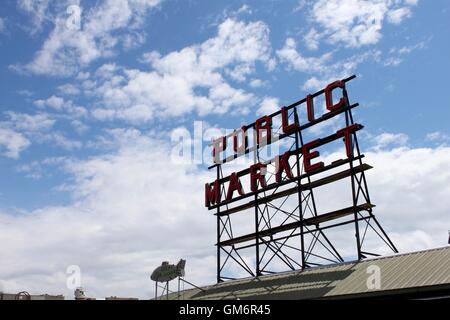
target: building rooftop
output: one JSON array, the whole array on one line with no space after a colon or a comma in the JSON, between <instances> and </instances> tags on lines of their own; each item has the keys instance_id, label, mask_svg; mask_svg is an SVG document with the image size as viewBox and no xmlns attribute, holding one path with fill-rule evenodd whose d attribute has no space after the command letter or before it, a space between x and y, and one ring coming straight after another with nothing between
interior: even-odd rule
<instances>
[{"instance_id":1,"label":"building rooftop","mask_svg":"<svg viewBox=\"0 0 450 320\"><path fill-rule=\"evenodd\" d=\"M450 291L450 246L441 248L389 256L312 268L301 271L295 271L260 277L229 281L209 286L203 287L204 291L197 289L192 289L181 292L180 299L273 299L336 299L358 297L388 296L398 294L412 294L442 290ZM370 281L373 270L379 271L380 276L379 288L373 288ZM177 299L178 294L173 292L168 299Z\"/></svg>"}]
</instances>

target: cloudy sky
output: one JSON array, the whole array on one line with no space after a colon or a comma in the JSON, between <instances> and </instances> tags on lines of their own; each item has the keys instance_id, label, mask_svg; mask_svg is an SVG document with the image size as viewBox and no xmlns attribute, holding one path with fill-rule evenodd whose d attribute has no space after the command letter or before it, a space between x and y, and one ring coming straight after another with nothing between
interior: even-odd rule
<instances>
[{"instance_id":1,"label":"cloudy sky","mask_svg":"<svg viewBox=\"0 0 450 320\"><path fill-rule=\"evenodd\" d=\"M215 176L206 169L209 159L201 158L214 129L234 128L300 99L331 81L356 74L358 78L349 84L351 100L362 104L356 113L357 121L366 125L360 141L368 163L374 166L368 177L376 214L401 252L445 246L450 225L450 146L448 80L450 72L450 4L444 0L317 0L266 1L134 0L3 0L0 12L0 265L0 292L62 293L71 298L72 292L66 285L68 266L80 267L83 285L88 294L99 297L112 295L146 297L154 295L148 273L163 260L187 259L188 280L200 284L213 283L215 278L215 219L203 206L203 186ZM176 132L189 133L199 149L191 161L174 161L174 136Z\"/></svg>"}]
</instances>

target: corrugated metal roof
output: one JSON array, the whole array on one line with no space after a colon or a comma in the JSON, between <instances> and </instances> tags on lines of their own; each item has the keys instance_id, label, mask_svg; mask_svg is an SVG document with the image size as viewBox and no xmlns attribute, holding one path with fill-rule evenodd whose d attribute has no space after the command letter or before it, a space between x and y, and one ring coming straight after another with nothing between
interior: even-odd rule
<instances>
[{"instance_id":1,"label":"corrugated metal roof","mask_svg":"<svg viewBox=\"0 0 450 320\"><path fill-rule=\"evenodd\" d=\"M407 290L441 285L450 288L450 247L436 249L376 258L372 259L313 268L302 271L289 272L255 278L230 281L210 286L204 287L205 292L197 289L187 290L181 293L181 299L304 299L329 298L342 296L384 293L399 290ZM372 289L368 287L367 282L372 273L368 272L369 266L375 266L379 268L380 280L380 289ZM176 293L171 298L176 298Z\"/></svg>"}]
</instances>

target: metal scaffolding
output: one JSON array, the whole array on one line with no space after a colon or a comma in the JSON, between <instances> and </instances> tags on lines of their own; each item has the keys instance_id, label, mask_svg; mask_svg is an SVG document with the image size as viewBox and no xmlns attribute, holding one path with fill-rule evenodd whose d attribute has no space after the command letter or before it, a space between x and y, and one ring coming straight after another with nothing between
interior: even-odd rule
<instances>
[{"instance_id":1,"label":"metal scaffolding","mask_svg":"<svg viewBox=\"0 0 450 320\"><path fill-rule=\"evenodd\" d=\"M378 221L373 213L374 205L370 199L365 172L373 167L363 162L364 156L361 152L356 133L364 127L354 122L352 110L359 105L350 103L345 85L342 91L345 104L342 108L325 114L318 118L303 124L299 122L298 106L304 103L305 98L287 107L290 116L299 126L294 132L287 134L281 133L281 126L275 132L277 140L289 139L290 169L296 175L292 178L286 177L277 182L271 166L275 166L274 161L261 157L259 146L244 152L253 154L253 162L267 164L266 185L246 194L211 205L208 210L215 210L217 221L217 282L249 276L253 277L291 270L300 270L320 265L343 262L345 256L340 250L339 244L329 238L329 233L333 230L348 225L354 225L356 245L356 256L358 260L379 255L375 252L370 252L365 246L369 232L394 252L398 251ZM340 115L344 118L346 127L354 125L356 129L350 134L351 154L346 158L340 159L311 172L306 172L303 164L304 130ZM347 185L352 201L350 206L327 212L318 212L316 204L315 191L319 188L345 179L351 181ZM239 235L233 235L233 217L240 212L254 209L252 216L246 212L254 226L254 232ZM227 198L225 184L230 178L224 176L222 167L227 161L226 159L220 163L209 167L216 170L216 178L219 182L221 199ZM335 133L321 139L317 147L343 138ZM310 96L314 98L324 94L324 89ZM250 254L242 255L243 250L254 252ZM342 80L345 84L356 76ZM235 276L229 276L230 270L234 270ZM247 128L254 127L251 123Z\"/></svg>"}]
</instances>

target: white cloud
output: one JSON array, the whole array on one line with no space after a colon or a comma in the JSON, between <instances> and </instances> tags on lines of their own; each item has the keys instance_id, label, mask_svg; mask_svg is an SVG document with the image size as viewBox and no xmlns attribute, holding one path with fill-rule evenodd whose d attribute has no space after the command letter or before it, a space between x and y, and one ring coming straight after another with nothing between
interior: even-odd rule
<instances>
[{"instance_id":1,"label":"white cloud","mask_svg":"<svg viewBox=\"0 0 450 320\"><path fill-rule=\"evenodd\" d=\"M416 5L418 1L394 0L319 0L314 2L302 2L302 8L308 4L311 26L303 37L301 44L309 50L314 50L318 49L322 39L334 45L341 43L346 47L355 48L378 43L382 36L382 29L386 21L393 24L400 24L403 20L412 15L412 7ZM394 47L386 58L382 57L382 52L377 49L355 52L352 56L336 59L335 57L341 54L342 49L338 46L333 50L317 56L306 56L298 46L295 38L289 37L282 48L276 52L281 62L286 64L291 69L312 75L303 83L302 89L306 91L318 90L331 81L347 77L355 73L359 65L364 62L371 61L381 63L385 66L397 66L403 61L402 56L416 49L424 48L425 40L414 46L405 47L398 49Z\"/></svg>"},{"instance_id":2,"label":"white cloud","mask_svg":"<svg viewBox=\"0 0 450 320\"><path fill-rule=\"evenodd\" d=\"M46 100L41 99L34 101L34 104L39 107L41 108L48 107L58 110L61 110L65 104L65 102L63 98L56 96L53 95L47 99L44 99Z\"/></svg>"},{"instance_id":3,"label":"white cloud","mask_svg":"<svg viewBox=\"0 0 450 320\"><path fill-rule=\"evenodd\" d=\"M414 45L409 46L405 46L400 48L397 50L394 49L394 53L396 51L400 54L409 54L415 50L419 49L423 49L426 47L426 43L425 40Z\"/></svg>"},{"instance_id":4,"label":"white cloud","mask_svg":"<svg viewBox=\"0 0 450 320\"><path fill-rule=\"evenodd\" d=\"M367 155L367 161L372 164L375 168L368 178L373 190L373 197L377 205L377 211L384 214L384 218L390 229L399 233L416 230L424 231L432 241L433 246L446 245L449 217L446 212L450 204L447 195L450 190L448 182L450 177L447 173L448 162L450 155L450 148L419 148L415 149L403 147Z\"/></svg>"},{"instance_id":5,"label":"white cloud","mask_svg":"<svg viewBox=\"0 0 450 320\"><path fill-rule=\"evenodd\" d=\"M16 292L26 290L32 293L63 293L72 298L72 291L65 288L67 266L75 264L81 266L83 286L90 295L100 297L115 295L148 298L154 294L148 275L163 260L175 261L180 258L187 258L187 279L197 284L213 283L215 270L215 219L203 207L203 185L214 178L210 174L190 165L175 165L170 162L170 151L167 143L133 130L117 129L112 131L109 140L115 140L117 152L98 156L82 161L63 159L64 166L73 176L73 181L65 185L73 197L73 203L65 207L47 207L25 214L0 214L0 242L16 239L7 246L0 247L3 262L0 266L3 286L6 291ZM402 252L446 245L449 220L448 209L450 205L450 148L403 148L375 150L366 153L366 161L375 167L367 175L372 200L377 206L374 212ZM347 192L339 187L327 193L326 205L333 208L339 205ZM343 253L354 253L354 242L350 237L341 243L344 247ZM337 160L342 154L330 154L323 161Z\"/></svg>"},{"instance_id":6,"label":"white cloud","mask_svg":"<svg viewBox=\"0 0 450 320\"><path fill-rule=\"evenodd\" d=\"M126 109L120 110L117 111L114 115L114 117L119 119L126 120L132 123L139 123L146 122L153 118L153 112L152 108L147 105L143 104L137 104L139 105L134 105Z\"/></svg>"},{"instance_id":7,"label":"white cloud","mask_svg":"<svg viewBox=\"0 0 450 320\"><path fill-rule=\"evenodd\" d=\"M353 74L358 66L363 62L373 60L378 62L381 52L377 50L371 50L363 53L357 54L337 62L333 62L333 52L326 53L318 57L305 57L302 53L298 51L296 41L292 38L287 38L284 47L276 51L281 61L287 64L288 68L291 68L297 71L315 75L306 80L303 86L303 90L315 90L319 89L331 81L347 77Z\"/></svg>"},{"instance_id":8,"label":"white cloud","mask_svg":"<svg viewBox=\"0 0 450 320\"><path fill-rule=\"evenodd\" d=\"M249 84L252 88L257 88L262 87L267 85L267 81L266 81L259 79L252 79Z\"/></svg>"},{"instance_id":9,"label":"white cloud","mask_svg":"<svg viewBox=\"0 0 450 320\"><path fill-rule=\"evenodd\" d=\"M53 127L56 121L57 120L51 119L47 114L39 114L33 115L22 113L17 113L10 111L6 113L10 120L11 124L17 129L23 131L34 131L47 130Z\"/></svg>"},{"instance_id":10,"label":"white cloud","mask_svg":"<svg viewBox=\"0 0 450 320\"><path fill-rule=\"evenodd\" d=\"M401 58L397 57L389 57L382 63L386 66L397 66L401 64L403 60Z\"/></svg>"},{"instance_id":11,"label":"white cloud","mask_svg":"<svg viewBox=\"0 0 450 320\"><path fill-rule=\"evenodd\" d=\"M21 152L30 146L30 142L24 135L9 128L2 123L0 123L0 150L1 154L7 157L15 159L19 158Z\"/></svg>"},{"instance_id":12,"label":"white cloud","mask_svg":"<svg viewBox=\"0 0 450 320\"><path fill-rule=\"evenodd\" d=\"M136 34L136 29L143 24L146 13L159 4L161 0L103 0L91 9L82 13L80 30L67 27L68 16L66 12L67 7L62 7L55 19L55 27L41 48L36 54L32 62L24 66L14 66L13 69L26 72L56 76L66 76L74 74L80 68L85 67L98 58L112 56L122 37L123 36L128 47L137 42L129 39L131 31Z\"/></svg>"},{"instance_id":13,"label":"white cloud","mask_svg":"<svg viewBox=\"0 0 450 320\"><path fill-rule=\"evenodd\" d=\"M116 64L112 63L102 65L100 68L98 68L94 75L103 79L109 78L113 77L116 72L120 69Z\"/></svg>"},{"instance_id":14,"label":"white cloud","mask_svg":"<svg viewBox=\"0 0 450 320\"><path fill-rule=\"evenodd\" d=\"M67 150L79 149L82 145L81 142L69 139L59 132L51 131L57 121L49 115L44 113L33 114L35 115L10 111L5 112L5 114L9 119L4 122L0 122L0 146L7 150L2 154L15 159L19 158L20 152L31 146L31 141L34 143L48 143L53 146L57 146Z\"/></svg>"},{"instance_id":15,"label":"white cloud","mask_svg":"<svg viewBox=\"0 0 450 320\"><path fill-rule=\"evenodd\" d=\"M58 86L57 90L63 95L75 96L80 94L80 89L75 86L76 85L70 84L63 84L65 85Z\"/></svg>"},{"instance_id":16,"label":"white cloud","mask_svg":"<svg viewBox=\"0 0 450 320\"><path fill-rule=\"evenodd\" d=\"M252 66L247 65L243 64L245 65L239 65L231 69L227 69L225 70L225 74L227 75L232 79L238 82L244 82L249 74L251 74L254 72L254 68L250 67Z\"/></svg>"},{"instance_id":17,"label":"white cloud","mask_svg":"<svg viewBox=\"0 0 450 320\"><path fill-rule=\"evenodd\" d=\"M246 113L252 105L253 95L242 90L232 87L223 75L227 75L234 81L243 81L254 72L256 62L262 63L267 68L271 68L271 49L268 36L269 32L268 28L263 22L254 22L246 23L231 19L227 19L219 25L217 35L200 44L186 47L178 51L171 52L164 56L157 52L151 52L144 54L142 62L148 64L152 67L151 71L132 70L117 67L113 65L105 65L96 73L100 83L95 90L96 95L101 99L103 107L99 107L93 111L93 115L99 119L112 119L117 118L137 122L144 122L150 119L178 116L195 111L201 116L211 113L222 114L232 111L242 113ZM101 76L107 71L108 77Z\"/></svg>"},{"instance_id":18,"label":"white cloud","mask_svg":"<svg viewBox=\"0 0 450 320\"><path fill-rule=\"evenodd\" d=\"M433 142L442 143L444 143L450 140L450 136L446 133L441 131L436 131L434 132L428 133L426 136L426 140Z\"/></svg>"},{"instance_id":19,"label":"white cloud","mask_svg":"<svg viewBox=\"0 0 450 320\"><path fill-rule=\"evenodd\" d=\"M79 72L75 78L77 80L83 81L89 79L90 75L90 73L88 72Z\"/></svg>"},{"instance_id":20,"label":"white cloud","mask_svg":"<svg viewBox=\"0 0 450 320\"><path fill-rule=\"evenodd\" d=\"M381 149L403 146L406 146L408 142L409 138L406 134L400 133L396 134L392 133L383 133L371 138L374 144L373 148L378 150Z\"/></svg>"},{"instance_id":21,"label":"white cloud","mask_svg":"<svg viewBox=\"0 0 450 320\"><path fill-rule=\"evenodd\" d=\"M234 6L232 10L228 5L225 9L223 9L221 13L216 15L212 17L210 16L206 19L212 21L209 26L216 26L220 24L224 21L228 19L237 19L241 16L247 15L251 15L253 12L250 6L246 4L241 5L237 10Z\"/></svg>"},{"instance_id":22,"label":"white cloud","mask_svg":"<svg viewBox=\"0 0 450 320\"><path fill-rule=\"evenodd\" d=\"M119 117L130 120L132 122L148 121L152 118L153 112L147 105L134 105L134 106L125 110L123 110L123 116L119 116Z\"/></svg>"},{"instance_id":23,"label":"white cloud","mask_svg":"<svg viewBox=\"0 0 450 320\"><path fill-rule=\"evenodd\" d=\"M251 7L246 4L243 5L237 10L237 14L251 14L252 12Z\"/></svg>"},{"instance_id":24,"label":"white cloud","mask_svg":"<svg viewBox=\"0 0 450 320\"><path fill-rule=\"evenodd\" d=\"M277 55L282 61L286 62L294 69L298 71L315 73L316 72L323 72L326 67L326 63L330 62L332 57L332 53L326 53L319 57L306 57L296 50L297 45L296 41L292 38L286 38L285 44L283 48L277 51Z\"/></svg>"},{"instance_id":25,"label":"white cloud","mask_svg":"<svg viewBox=\"0 0 450 320\"><path fill-rule=\"evenodd\" d=\"M33 92L29 90L21 89L23 90L20 90L16 91L16 93L22 96L26 97L30 97L34 95L34 92Z\"/></svg>"},{"instance_id":26,"label":"white cloud","mask_svg":"<svg viewBox=\"0 0 450 320\"><path fill-rule=\"evenodd\" d=\"M304 84L303 83L302 89L306 91L313 90L315 90L321 87L323 87L323 84L327 81L325 80L320 80L316 77L312 77L308 79L307 79Z\"/></svg>"},{"instance_id":27,"label":"white cloud","mask_svg":"<svg viewBox=\"0 0 450 320\"><path fill-rule=\"evenodd\" d=\"M21 133L15 132L17 135L8 134L4 139L6 144L6 139L12 138L12 147L13 152L11 153L13 158L18 158L18 152L15 152L16 150L20 152L31 144L30 140L31 141L38 144L42 144L46 143L50 147L58 147L68 151L79 149L81 149L83 145L82 142L69 138L62 133L57 131L52 131L48 130L44 127L46 124L38 125L40 124L35 124L35 127L23 128ZM12 129L8 129L12 134ZM11 123L7 124L11 126ZM13 147L17 145L19 147ZM30 122L33 120L29 120ZM21 125L18 126L22 127Z\"/></svg>"},{"instance_id":28,"label":"white cloud","mask_svg":"<svg viewBox=\"0 0 450 320\"><path fill-rule=\"evenodd\" d=\"M280 109L280 106L279 99L272 97L267 97L262 100L262 101L258 110L257 111L257 115L262 115L260 116L272 114Z\"/></svg>"},{"instance_id":29,"label":"white cloud","mask_svg":"<svg viewBox=\"0 0 450 320\"><path fill-rule=\"evenodd\" d=\"M31 22L32 26L28 28L29 32L32 34L34 34L41 31L44 23L53 20L49 11L48 11L51 0L18 0L17 4L19 9L31 16Z\"/></svg>"},{"instance_id":30,"label":"white cloud","mask_svg":"<svg viewBox=\"0 0 450 320\"><path fill-rule=\"evenodd\" d=\"M395 47L391 48L389 51L389 57L384 60L383 64L386 66L397 66L401 63L402 63L405 55L408 55L417 50L421 50L425 48L427 43L431 38L426 39L428 40L422 41L421 41L413 45L405 46L399 48Z\"/></svg>"},{"instance_id":31,"label":"white cloud","mask_svg":"<svg viewBox=\"0 0 450 320\"><path fill-rule=\"evenodd\" d=\"M375 44L382 38L382 31L384 20L394 24L399 24L406 18L411 16L411 6L416 5L418 1L412 1L372 0L368 1L362 0L319 0L313 5L311 14L313 21L317 24L320 34L333 44L342 43L349 47L358 47Z\"/></svg>"},{"instance_id":32,"label":"white cloud","mask_svg":"<svg viewBox=\"0 0 450 320\"><path fill-rule=\"evenodd\" d=\"M375 168L366 172L367 180L372 203L376 205L374 213L393 240L400 252L405 252L443 246L447 244L448 236L447 231L450 218L447 212L450 202L447 195L450 190L450 175L445 172L448 172L450 153L450 148L446 147L432 148L422 148L396 147L394 145L390 148L380 148L364 153L366 162ZM316 196L316 200L320 213L325 208L324 212L341 205L349 198L342 184L337 184L326 188L320 198ZM322 157L326 164L343 157L344 150ZM377 244L371 241L370 246L380 253L390 253L381 242ZM350 254L354 254L354 249L348 241L347 244Z\"/></svg>"},{"instance_id":33,"label":"white cloud","mask_svg":"<svg viewBox=\"0 0 450 320\"><path fill-rule=\"evenodd\" d=\"M83 144L79 141L69 138L62 133L52 129L57 121L48 114L40 113L34 115L23 113L18 113L10 111L4 113L10 119L6 122L0 123L6 131L2 131L5 135L0 143L5 146L9 151L7 155L16 159L20 152L31 144L31 142L40 144L47 143L51 146L59 147L69 151L81 148ZM57 99L50 99L49 105L57 109L64 110L68 110L73 115L78 115L77 107L72 105L68 108L65 103ZM86 129L86 126L82 124L79 120L73 120L72 124L79 133ZM48 105L45 101L42 105L43 108ZM8 145L7 140L12 140Z\"/></svg>"},{"instance_id":34,"label":"white cloud","mask_svg":"<svg viewBox=\"0 0 450 320\"><path fill-rule=\"evenodd\" d=\"M72 298L73 291L65 288L67 266L75 264L81 266L83 286L89 294L99 297L112 295L125 296L151 297L153 288L149 279L150 272L164 260L175 261L180 258L187 258L187 278L198 285L213 282L215 269L207 267L214 264L214 217L203 210L202 187L208 176L194 167L172 164L169 159L169 149L167 144L143 135L136 130L115 130L119 151L113 154L94 157L85 161L65 160L65 169L73 174L74 181L65 188L72 190L74 204L66 207L46 207L25 215L0 215L0 240L15 238L9 245L0 247L0 252L4 260L0 267L3 285L6 291L16 292L24 288L31 292L63 293Z\"/></svg>"},{"instance_id":35,"label":"white cloud","mask_svg":"<svg viewBox=\"0 0 450 320\"><path fill-rule=\"evenodd\" d=\"M33 102L34 105L40 108L49 108L59 112L64 112L68 113L73 116L78 117L82 117L86 116L88 112L87 112L86 108L74 104L72 100L66 100L63 98L53 95L46 99L38 99Z\"/></svg>"},{"instance_id":36,"label":"white cloud","mask_svg":"<svg viewBox=\"0 0 450 320\"><path fill-rule=\"evenodd\" d=\"M55 132L52 133L43 135L38 138L44 141L49 142L52 144L62 148L66 150L70 150L81 149L83 145L80 141L70 139L65 136L61 133Z\"/></svg>"},{"instance_id":37,"label":"white cloud","mask_svg":"<svg viewBox=\"0 0 450 320\"><path fill-rule=\"evenodd\" d=\"M71 120L71 125L75 130L78 134L82 134L89 130L89 126L88 126L84 123L79 120L73 120L72 122Z\"/></svg>"},{"instance_id":38,"label":"white cloud","mask_svg":"<svg viewBox=\"0 0 450 320\"><path fill-rule=\"evenodd\" d=\"M319 41L321 36L319 32L314 28L311 28L309 32L304 36L305 45L306 45L308 49L313 50L314 50L318 49L319 45Z\"/></svg>"},{"instance_id":39,"label":"white cloud","mask_svg":"<svg viewBox=\"0 0 450 320\"><path fill-rule=\"evenodd\" d=\"M299 0L297 5L296 6L293 10L293 12L297 12L303 10L308 3L308 0Z\"/></svg>"},{"instance_id":40,"label":"white cloud","mask_svg":"<svg viewBox=\"0 0 450 320\"><path fill-rule=\"evenodd\" d=\"M16 171L20 173L24 173L26 177L31 179L38 180L44 177L51 177L56 170L53 170L58 166L64 164L68 159L64 157L52 157L48 158L43 159L45 160L37 161L37 160L17 166Z\"/></svg>"},{"instance_id":41,"label":"white cloud","mask_svg":"<svg viewBox=\"0 0 450 320\"><path fill-rule=\"evenodd\" d=\"M388 12L388 13L387 17L389 22L395 24L399 24L406 18L410 17L412 14L410 8L406 7L401 7L403 8L396 9Z\"/></svg>"},{"instance_id":42,"label":"white cloud","mask_svg":"<svg viewBox=\"0 0 450 320\"><path fill-rule=\"evenodd\" d=\"M268 70L272 70L274 65L269 38L269 30L266 24L259 21L246 23L232 19L226 19L217 27L217 35L201 43L186 47L178 51L171 52L163 56L157 52L149 52L143 55L141 62L150 66L150 70L127 69L114 63L107 63L98 68L93 74L80 72L77 76L78 84L67 83L58 87L59 95L53 95L48 98L35 100L33 104L40 108L47 108L79 117L87 116L89 113L84 107L78 106L66 96L78 96L82 93L90 98L95 98L90 114L95 118L101 120L122 120L135 124L144 123L156 118L178 117L187 113L196 112L201 116L211 113L222 114L228 113L245 114L255 105L253 94L234 87L231 82L243 82L256 72L256 65L261 64ZM264 85L262 81L252 81L251 86Z\"/></svg>"}]
</instances>

